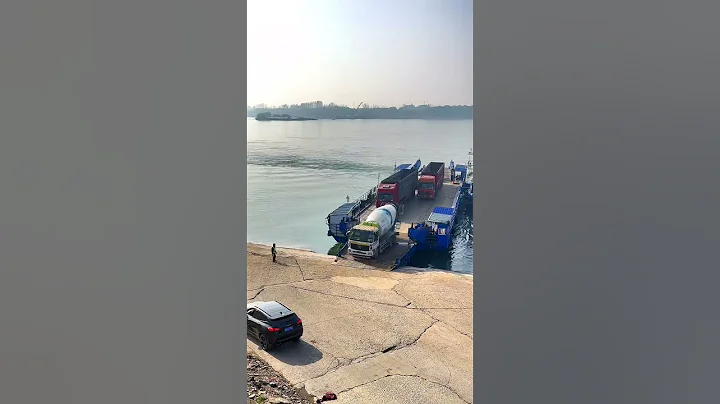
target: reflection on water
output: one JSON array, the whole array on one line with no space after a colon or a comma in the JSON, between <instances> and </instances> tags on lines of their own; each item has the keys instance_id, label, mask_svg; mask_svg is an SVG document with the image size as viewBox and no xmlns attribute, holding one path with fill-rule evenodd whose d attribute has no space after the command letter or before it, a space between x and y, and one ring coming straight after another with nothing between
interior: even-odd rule
<instances>
[{"instance_id":1,"label":"reflection on water","mask_svg":"<svg viewBox=\"0 0 720 404\"><path fill-rule=\"evenodd\" d=\"M453 230L453 248L448 252L424 251L420 251L413 256L410 265L415 267L440 269L471 274L473 270L473 217L472 206L469 204L463 204L459 210Z\"/></svg>"}]
</instances>

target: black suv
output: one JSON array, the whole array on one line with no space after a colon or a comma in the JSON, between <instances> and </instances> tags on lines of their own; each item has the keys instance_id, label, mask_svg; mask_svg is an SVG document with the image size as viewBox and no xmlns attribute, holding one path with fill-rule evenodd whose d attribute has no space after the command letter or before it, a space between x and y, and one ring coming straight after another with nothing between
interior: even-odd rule
<instances>
[{"instance_id":1,"label":"black suv","mask_svg":"<svg viewBox=\"0 0 720 404\"><path fill-rule=\"evenodd\" d=\"M247 335L259 341L261 349L268 350L273 348L278 345L291 340L298 341L301 337L303 333L303 329L302 320L291 310L279 302L273 301L268 302L254 302L247 304Z\"/></svg>"}]
</instances>

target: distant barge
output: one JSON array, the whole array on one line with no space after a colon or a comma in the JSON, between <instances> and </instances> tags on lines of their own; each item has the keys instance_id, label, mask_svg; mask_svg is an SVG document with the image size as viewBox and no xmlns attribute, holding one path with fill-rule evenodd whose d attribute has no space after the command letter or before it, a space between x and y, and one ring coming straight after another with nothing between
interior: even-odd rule
<instances>
[{"instance_id":1,"label":"distant barge","mask_svg":"<svg viewBox=\"0 0 720 404\"><path fill-rule=\"evenodd\" d=\"M312 121L317 120L316 118L294 117L287 114L275 115L268 113L261 113L256 116L256 121Z\"/></svg>"}]
</instances>

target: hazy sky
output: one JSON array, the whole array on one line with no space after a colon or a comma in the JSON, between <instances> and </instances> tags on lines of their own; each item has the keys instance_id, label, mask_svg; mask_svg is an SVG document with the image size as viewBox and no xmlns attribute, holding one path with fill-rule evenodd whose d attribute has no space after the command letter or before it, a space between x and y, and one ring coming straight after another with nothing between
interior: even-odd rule
<instances>
[{"instance_id":1,"label":"hazy sky","mask_svg":"<svg viewBox=\"0 0 720 404\"><path fill-rule=\"evenodd\" d=\"M409 103L454 104L472 104L472 31L472 0L248 0L248 105L297 103L314 100L354 105L360 102L392 106Z\"/></svg>"}]
</instances>

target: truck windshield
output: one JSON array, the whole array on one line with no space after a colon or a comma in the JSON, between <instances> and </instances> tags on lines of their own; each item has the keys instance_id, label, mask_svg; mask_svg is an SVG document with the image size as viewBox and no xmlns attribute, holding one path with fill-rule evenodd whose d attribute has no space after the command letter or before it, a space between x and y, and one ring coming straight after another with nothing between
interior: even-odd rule
<instances>
[{"instance_id":1,"label":"truck windshield","mask_svg":"<svg viewBox=\"0 0 720 404\"><path fill-rule=\"evenodd\" d=\"M352 229L348 234L348 239L351 241L356 241L370 243L374 242L374 233L366 230Z\"/></svg>"},{"instance_id":2,"label":"truck windshield","mask_svg":"<svg viewBox=\"0 0 720 404\"><path fill-rule=\"evenodd\" d=\"M419 188L426 189L433 189L434 187L434 183L420 183L419 186Z\"/></svg>"},{"instance_id":3,"label":"truck windshield","mask_svg":"<svg viewBox=\"0 0 720 404\"><path fill-rule=\"evenodd\" d=\"M381 201L392 201L393 197L393 195L392 194L378 193L377 198Z\"/></svg>"}]
</instances>

